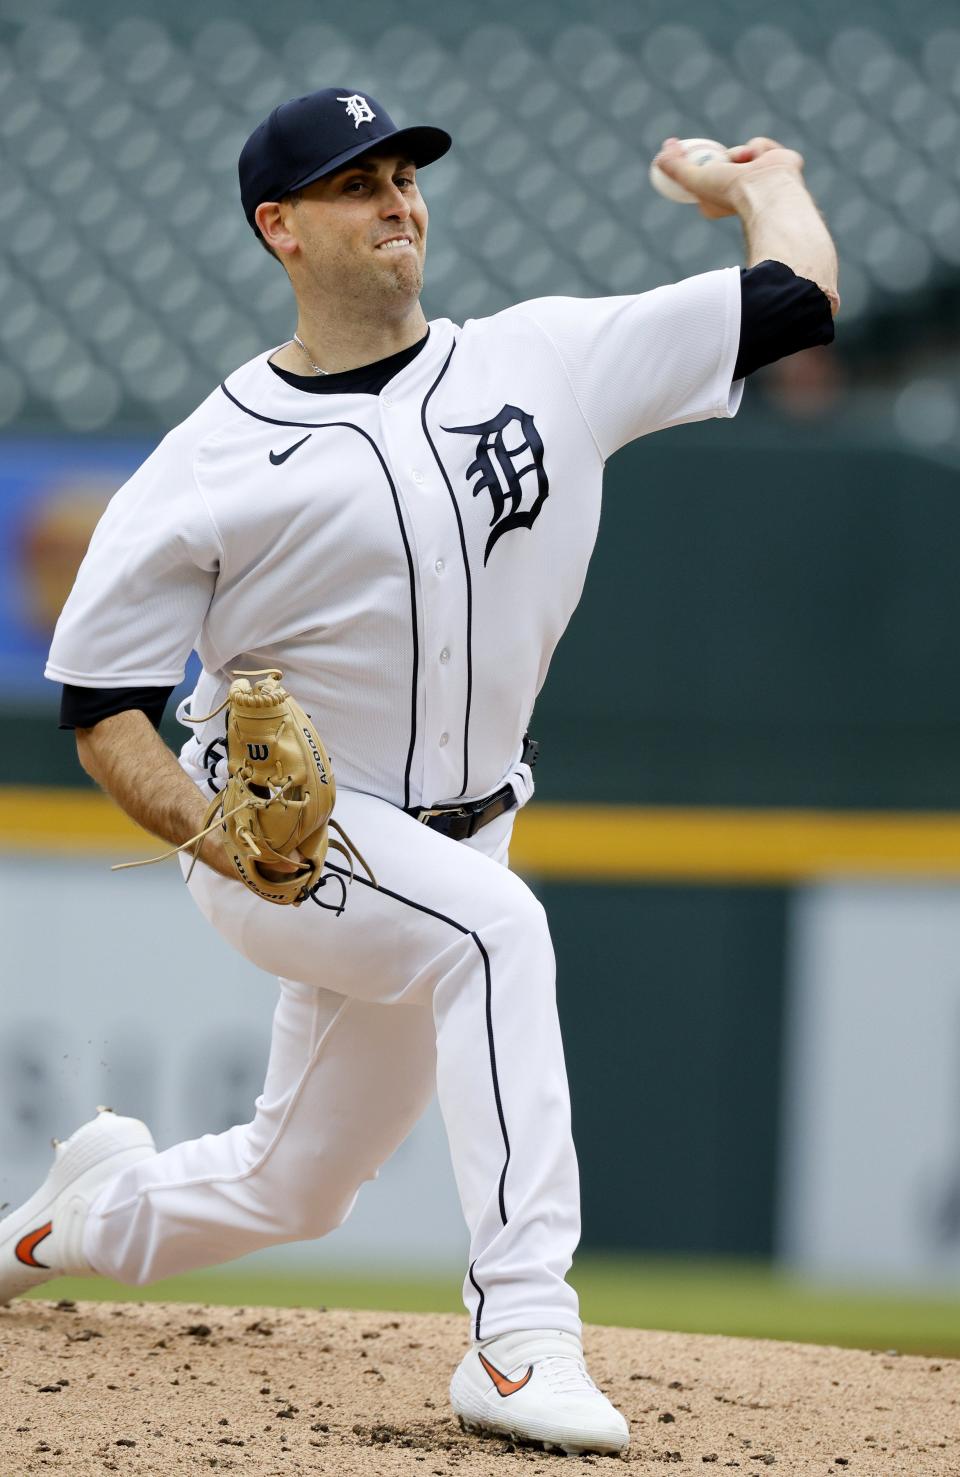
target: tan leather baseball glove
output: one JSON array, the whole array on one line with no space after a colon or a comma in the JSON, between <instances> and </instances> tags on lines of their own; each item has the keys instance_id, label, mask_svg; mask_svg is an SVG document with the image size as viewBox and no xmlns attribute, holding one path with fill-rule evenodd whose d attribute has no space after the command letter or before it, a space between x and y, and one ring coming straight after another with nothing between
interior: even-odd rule
<instances>
[{"instance_id":1,"label":"tan leather baseball glove","mask_svg":"<svg viewBox=\"0 0 960 1477\"><path fill-rule=\"evenodd\" d=\"M246 675L237 675L228 692L226 728L228 781L211 808L207 823L219 813L225 850L242 882L261 897L276 904L300 904L319 880L329 848L341 852L353 866L351 852L358 855L332 817L336 793L331 763L316 728L295 699L279 684L282 673L273 670L252 684ZM295 854L303 861L296 872L281 877L272 868ZM328 835L332 827L343 840L335 840Z\"/></svg>"},{"instance_id":2,"label":"tan leather baseball glove","mask_svg":"<svg viewBox=\"0 0 960 1477\"><path fill-rule=\"evenodd\" d=\"M224 848L240 880L262 899L277 904L298 906L318 887L328 850L336 850L348 860L352 880L355 857L376 886L371 869L332 816L336 791L331 762L315 726L294 698L281 686L279 669L263 672L235 673L224 703L212 713L189 722L204 723L226 707L226 743L227 783L212 801L199 834L176 850L192 850L195 865L204 836L219 827ZM275 870L291 860L298 864L294 872ZM330 837L331 828L340 839Z\"/></svg>"}]
</instances>

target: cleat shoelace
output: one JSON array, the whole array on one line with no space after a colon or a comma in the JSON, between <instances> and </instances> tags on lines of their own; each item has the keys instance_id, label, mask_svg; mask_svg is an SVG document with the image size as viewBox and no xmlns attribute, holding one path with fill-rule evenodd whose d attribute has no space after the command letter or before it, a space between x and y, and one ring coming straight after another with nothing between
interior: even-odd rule
<instances>
[{"instance_id":1,"label":"cleat shoelace","mask_svg":"<svg viewBox=\"0 0 960 1477\"><path fill-rule=\"evenodd\" d=\"M537 1362L537 1371L555 1393L567 1395L601 1393L588 1373L582 1360L574 1357L547 1357Z\"/></svg>"}]
</instances>

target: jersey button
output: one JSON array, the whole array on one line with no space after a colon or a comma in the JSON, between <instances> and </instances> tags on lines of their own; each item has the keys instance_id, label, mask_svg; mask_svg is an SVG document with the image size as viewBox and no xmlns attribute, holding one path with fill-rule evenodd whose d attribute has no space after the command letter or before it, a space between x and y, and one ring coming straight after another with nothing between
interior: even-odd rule
<instances>
[{"instance_id":1,"label":"jersey button","mask_svg":"<svg viewBox=\"0 0 960 1477\"><path fill-rule=\"evenodd\" d=\"M445 562L442 558L436 560L435 566L435 570L438 575L442 575L445 570Z\"/></svg>"},{"instance_id":2,"label":"jersey button","mask_svg":"<svg viewBox=\"0 0 960 1477\"><path fill-rule=\"evenodd\" d=\"M441 664L447 664L450 659L450 653L449 649L445 647L440 651L439 658Z\"/></svg>"},{"instance_id":3,"label":"jersey button","mask_svg":"<svg viewBox=\"0 0 960 1477\"><path fill-rule=\"evenodd\" d=\"M446 732L442 732L439 738L439 747L445 747L449 740L449 734Z\"/></svg>"},{"instance_id":4,"label":"jersey button","mask_svg":"<svg viewBox=\"0 0 960 1477\"><path fill-rule=\"evenodd\" d=\"M425 479L423 472L415 468L411 468L411 475L412 479L417 485L421 485L424 483Z\"/></svg>"}]
</instances>

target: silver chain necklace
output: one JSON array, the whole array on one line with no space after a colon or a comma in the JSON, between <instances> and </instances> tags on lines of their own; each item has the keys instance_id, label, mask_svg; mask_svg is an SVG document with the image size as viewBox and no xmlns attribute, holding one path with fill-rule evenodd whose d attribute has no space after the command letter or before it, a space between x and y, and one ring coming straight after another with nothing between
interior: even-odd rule
<instances>
[{"instance_id":1,"label":"silver chain necklace","mask_svg":"<svg viewBox=\"0 0 960 1477\"><path fill-rule=\"evenodd\" d=\"M300 349L310 365L315 375L327 375L332 372L323 369L314 361L299 335L295 332L292 340Z\"/></svg>"}]
</instances>

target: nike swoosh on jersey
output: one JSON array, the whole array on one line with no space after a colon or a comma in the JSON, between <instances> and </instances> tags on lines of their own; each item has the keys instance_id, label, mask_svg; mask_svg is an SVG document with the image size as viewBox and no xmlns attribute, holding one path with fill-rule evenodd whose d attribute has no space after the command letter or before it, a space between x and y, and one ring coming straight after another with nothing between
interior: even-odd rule
<instances>
[{"instance_id":1,"label":"nike swoosh on jersey","mask_svg":"<svg viewBox=\"0 0 960 1477\"><path fill-rule=\"evenodd\" d=\"M275 466L280 465L284 462L301 446L310 438L312 433L308 433L308 435L292 445L281 453L277 453L271 450L269 454L269 461Z\"/></svg>"},{"instance_id":2,"label":"nike swoosh on jersey","mask_svg":"<svg viewBox=\"0 0 960 1477\"><path fill-rule=\"evenodd\" d=\"M38 1245L49 1236L52 1230L52 1221L43 1225L24 1235L18 1242L15 1248L15 1256L23 1264L29 1267L41 1269L49 1269L48 1265L35 1259L34 1253Z\"/></svg>"},{"instance_id":3,"label":"nike swoosh on jersey","mask_svg":"<svg viewBox=\"0 0 960 1477\"><path fill-rule=\"evenodd\" d=\"M507 1397L525 1386L532 1376L533 1366L529 1366L525 1375L520 1380L511 1380L491 1364L481 1352L478 1356L483 1367L491 1379L501 1397Z\"/></svg>"}]
</instances>

